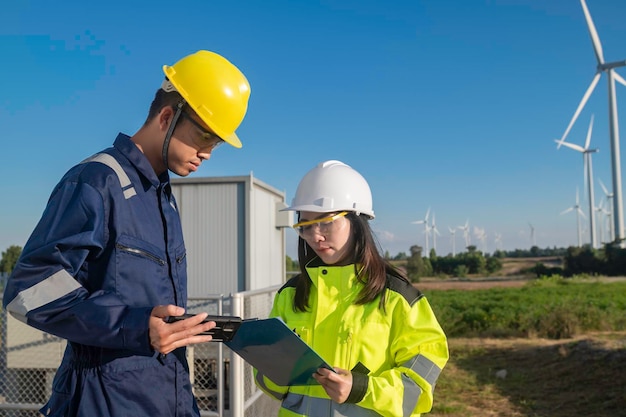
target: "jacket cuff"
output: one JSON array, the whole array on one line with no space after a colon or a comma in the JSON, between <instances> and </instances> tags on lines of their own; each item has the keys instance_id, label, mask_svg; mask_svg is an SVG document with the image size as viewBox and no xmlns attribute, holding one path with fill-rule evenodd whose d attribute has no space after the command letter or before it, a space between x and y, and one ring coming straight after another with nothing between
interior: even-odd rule
<instances>
[{"instance_id":1,"label":"jacket cuff","mask_svg":"<svg viewBox=\"0 0 626 417\"><path fill-rule=\"evenodd\" d=\"M364 397L367 391L368 387L369 379L368 375L356 372L352 372L352 388L350 393L348 397L345 402L348 403L357 403L361 401Z\"/></svg>"},{"instance_id":2,"label":"jacket cuff","mask_svg":"<svg viewBox=\"0 0 626 417\"><path fill-rule=\"evenodd\" d=\"M151 354L153 351L150 343L149 332L149 321L152 308L129 308L128 310L122 326L121 332L124 342L124 348L145 354Z\"/></svg>"}]
</instances>

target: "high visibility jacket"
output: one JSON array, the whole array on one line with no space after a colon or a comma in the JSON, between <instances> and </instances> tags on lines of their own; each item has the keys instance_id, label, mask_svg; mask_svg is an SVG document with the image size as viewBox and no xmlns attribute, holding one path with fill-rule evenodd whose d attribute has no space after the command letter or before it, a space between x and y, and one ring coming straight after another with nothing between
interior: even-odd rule
<instances>
[{"instance_id":1,"label":"high visibility jacket","mask_svg":"<svg viewBox=\"0 0 626 417\"><path fill-rule=\"evenodd\" d=\"M348 416L417 416L432 409L435 384L449 356L446 337L425 297L409 283L391 275L387 277L385 313L379 307L379 298L362 306L353 304L363 286L356 278L354 265L342 266L329 266L309 263L307 271L312 281L308 312L296 312L293 308L296 278L292 278L280 289L275 298L271 316L280 317L330 365L353 371L353 389L347 401L341 405L332 401L320 385L282 387L275 384L267 377L257 372L255 378L256 385L271 396L282 401L279 416L284 417L304 416L313 417Z\"/></svg>"},{"instance_id":2,"label":"high visibility jacket","mask_svg":"<svg viewBox=\"0 0 626 417\"><path fill-rule=\"evenodd\" d=\"M67 349L54 379L51 398L41 411L46 416L81 416L90 417L149 416L186 417L200 415L192 394L184 347L166 355L159 355L151 349L149 338L149 316L154 306L172 304L185 307L187 297L186 254L179 215L167 172L158 178L147 159L127 135L120 134L112 147L70 169L54 189L41 219L29 239L5 289L3 305L16 318L36 328L68 340Z\"/></svg>"}]
</instances>

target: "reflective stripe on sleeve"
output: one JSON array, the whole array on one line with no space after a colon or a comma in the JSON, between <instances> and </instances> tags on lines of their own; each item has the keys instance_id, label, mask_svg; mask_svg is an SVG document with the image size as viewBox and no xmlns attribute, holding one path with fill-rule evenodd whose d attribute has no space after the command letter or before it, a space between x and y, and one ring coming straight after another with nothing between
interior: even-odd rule
<instances>
[{"instance_id":1,"label":"reflective stripe on sleeve","mask_svg":"<svg viewBox=\"0 0 626 417\"><path fill-rule=\"evenodd\" d=\"M415 408L417 404L422 391L419 385L412 379L403 373L401 376L402 382L404 389L402 405L402 410L403 416L410 416Z\"/></svg>"},{"instance_id":2,"label":"reflective stripe on sleeve","mask_svg":"<svg viewBox=\"0 0 626 417\"><path fill-rule=\"evenodd\" d=\"M283 398L283 394L275 391L267 387L266 383L265 385L263 374L259 372L257 372L255 379L260 388L273 397L278 400L280 400Z\"/></svg>"},{"instance_id":3,"label":"reflective stripe on sleeve","mask_svg":"<svg viewBox=\"0 0 626 417\"><path fill-rule=\"evenodd\" d=\"M137 194L128 176L119 163L115 158L108 154L104 153L98 153L80 163L94 162L98 162L103 164L111 168L115 172L117 176L123 191L125 198L128 199Z\"/></svg>"},{"instance_id":4,"label":"reflective stripe on sleeve","mask_svg":"<svg viewBox=\"0 0 626 417\"><path fill-rule=\"evenodd\" d=\"M283 401L281 407L297 414L309 417L326 417L330 416L337 417L380 417L380 414L372 410L361 407L355 404L349 404L347 403L339 404L326 398L312 397L300 394L289 392Z\"/></svg>"},{"instance_id":5,"label":"reflective stripe on sleeve","mask_svg":"<svg viewBox=\"0 0 626 417\"><path fill-rule=\"evenodd\" d=\"M62 297L81 287L77 280L65 270L60 270L46 279L31 287L21 291L7 306L7 310L13 314L15 318L26 323L26 314L30 311L45 305Z\"/></svg>"},{"instance_id":6,"label":"reflective stripe on sleeve","mask_svg":"<svg viewBox=\"0 0 626 417\"><path fill-rule=\"evenodd\" d=\"M436 364L426 357L420 354L409 360L405 362L402 366L411 369L428 382L432 386L434 387L439 376L442 370Z\"/></svg>"}]
</instances>

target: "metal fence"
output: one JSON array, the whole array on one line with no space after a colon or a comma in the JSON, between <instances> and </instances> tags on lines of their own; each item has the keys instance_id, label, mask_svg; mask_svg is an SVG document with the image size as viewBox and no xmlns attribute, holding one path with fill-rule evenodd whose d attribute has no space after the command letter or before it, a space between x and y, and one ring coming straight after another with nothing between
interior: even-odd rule
<instances>
[{"instance_id":1,"label":"metal fence","mask_svg":"<svg viewBox=\"0 0 626 417\"><path fill-rule=\"evenodd\" d=\"M50 396L53 377L61 361L65 347L64 340L32 328L20 322L2 310L0 314L0 415L8 417L29 417L40 416L39 410ZM220 342L195 345L188 348L191 382L202 416L241 417L273 416L277 414L279 403L265 395L254 385L253 368ZM228 296L215 295L199 298L190 298L188 302L188 312L197 313L205 311L211 314L238 316L244 318L266 318L270 311L275 293L280 286L232 294Z\"/></svg>"}]
</instances>

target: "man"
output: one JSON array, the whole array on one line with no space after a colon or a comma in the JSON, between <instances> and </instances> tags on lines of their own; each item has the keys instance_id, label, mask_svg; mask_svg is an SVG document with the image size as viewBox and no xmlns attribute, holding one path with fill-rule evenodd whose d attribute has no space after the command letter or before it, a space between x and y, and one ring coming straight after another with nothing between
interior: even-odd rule
<instances>
[{"instance_id":1,"label":"man","mask_svg":"<svg viewBox=\"0 0 626 417\"><path fill-rule=\"evenodd\" d=\"M184 177L196 170L223 141L239 149L241 143L235 132L245 116L250 92L248 81L236 67L222 56L208 51L198 51L163 69L166 78L156 94L145 123L132 137L120 133L112 146L71 168L54 189L41 219L29 239L5 289L3 305L16 318L36 328L68 340L66 352L54 379L51 399L40 411L46 416L169 416L200 416L191 388L184 346L210 341L212 337L199 334L214 327L215 322L203 323L206 312L176 323L166 323L165 317L181 315L185 312L187 294L186 255L179 215L170 184L169 171Z\"/></svg>"}]
</instances>

